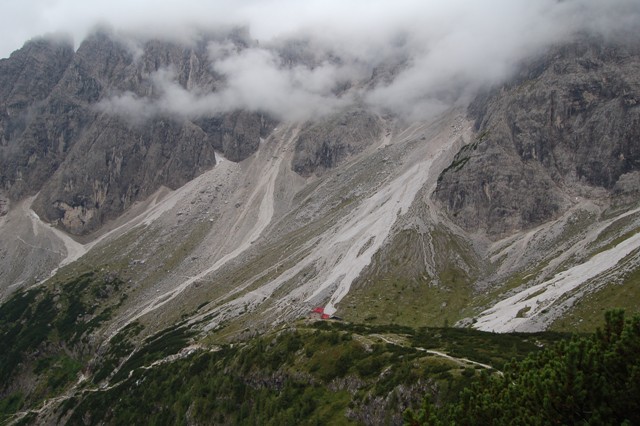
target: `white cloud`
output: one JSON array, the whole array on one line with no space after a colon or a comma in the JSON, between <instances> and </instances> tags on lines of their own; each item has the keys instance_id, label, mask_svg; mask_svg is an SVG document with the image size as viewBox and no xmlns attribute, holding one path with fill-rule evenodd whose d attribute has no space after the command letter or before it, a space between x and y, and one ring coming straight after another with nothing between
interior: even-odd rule
<instances>
[{"instance_id":1,"label":"white cloud","mask_svg":"<svg viewBox=\"0 0 640 426\"><path fill-rule=\"evenodd\" d=\"M637 37L640 20L640 0L489 0L482 2L463 0L216 0L136 0L89 1L75 0L22 0L18 2L7 1L0 5L0 55L5 56L29 37L48 32L68 31L79 41L98 23L106 23L122 34L145 38L154 37L189 42L201 31L219 31L236 26L246 26L259 44L241 51L229 43L214 43L209 46L209 55L215 70L226 76L226 85L213 93L184 89L175 82L170 72L156 74L154 82L161 92L158 100L141 99L127 92L102 103L106 110L141 111L139 116L167 113L201 115L241 108L267 111L282 118L298 119L331 111L357 99L377 108L414 116L431 113L473 94L478 87L502 81L510 75L520 60L581 31L596 32L603 35ZM278 55L293 38L303 41L315 56L311 62L290 66ZM379 81L373 89L355 85L347 94L337 89L370 76L373 69L383 64L401 65L392 69L386 81Z\"/></svg>"},{"instance_id":2,"label":"white cloud","mask_svg":"<svg viewBox=\"0 0 640 426\"><path fill-rule=\"evenodd\" d=\"M334 95L333 90L336 84L351 76L354 70L325 63L315 69L299 66L288 69L281 67L279 59L272 51L260 48L250 48L227 56L213 63L214 70L225 77L225 84L221 89L211 92L200 90L187 90L177 83L175 72L170 69L164 69L157 72L152 76L152 82L159 96L154 99L142 98L128 92L102 101L97 107L104 111L137 120L148 118L156 114L173 115L195 118L240 109L268 112L279 119L302 120L327 114L349 104L351 99Z\"/></svg>"}]
</instances>

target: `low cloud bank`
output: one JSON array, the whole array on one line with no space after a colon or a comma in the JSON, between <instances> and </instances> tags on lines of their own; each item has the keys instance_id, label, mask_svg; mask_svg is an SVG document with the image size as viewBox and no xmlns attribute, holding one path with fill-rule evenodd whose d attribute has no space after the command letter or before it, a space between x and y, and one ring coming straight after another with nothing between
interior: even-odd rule
<instances>
[{"instance_id":1,"label":"low cloud bank","mask_svg":"<svg viewBox=\"0 0 640 426\"><path fill-rule=\"evenodd\" d=\"M352 94L335 95L334 89L342 83L365 77L364 73L354 67L331 64L326 62L312 68L300 65L286 68L281 67L281 61L273 51L260 48L250 48L212 63L213 70L224 77L223 88L210 92L200 89L188 90L177 83L176 74L172 69L163 69L152 75L152 82L159 95L152 99L139 97L129 92L115 96L101 102L99 107L104 111L128 117L148 118L159 114L174 115L197 118L241 109L266 112L280 119L301 120L328 114L353 102Z\"/></svg>"},{"instance_id":2,"label":"low cloud bank","mask_svg":"<svg viewBox=\"0 0 640 426\"><path fill-rule=\"evenodd\" d=\"M71 0L28 0L4 9L16 8L16 16L28 15L25 4L40 12L32 21L34 28L57 32L64 24L80 40L96 22L105 22L120 33L138 41L156 37L190 44L201 32L241 26L247 27L256 43L242 49L223 43L209 45L210 67L225 80L215 91L179 86L171 69L161 70L151 78L158 94L154 99L138 97L131 93L118 94L99 105L105 111L143 118L163 114L197 117L239 109L263 111L285 120L300 120L321 116L354 103L359 103L382 112L392 112L412 119L434 114L457 103L465 103L478 89L507 80L522 60L554 44L565 42L580 33L590 33L605 37L635 38L640 20L640 0L495 0L480 2L457 0L397 0L310 1L284 0L209 1L191 0L156 2L141 0L132 4L119 0L97 5ZM303 40L307 52L321 52L324 56L308 63L290 63L282 56L283 48L293 40Z\"/></svg>"}]
</instances>

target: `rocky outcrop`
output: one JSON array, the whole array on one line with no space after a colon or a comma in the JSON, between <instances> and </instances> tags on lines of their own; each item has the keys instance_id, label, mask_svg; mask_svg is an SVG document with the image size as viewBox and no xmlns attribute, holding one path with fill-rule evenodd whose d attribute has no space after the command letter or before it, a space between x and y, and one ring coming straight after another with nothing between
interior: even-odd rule
<instances>
[{"instance_id":1,"label":"rocky outcrop","mask_svg":"<svg viewBox=\"0 0 640 426\"><path fill-rule=\"evenodd\" d=\"M483 229L490 235L497 236L532 227L551 219L568 208L576 196L592 197L592 189L604 190L611 195L630 193L629 183L640 169L640 75L637 71L640 66L639 48L627 45L614 45L592 40L583 40L554 50L528 64L514 82L478 97L468 110L476 120L477 140L459 152L451 166L441 174L436 195L456 222L468 230Z\"/></svg>"},{"instance_id":2,"label":"rocky outcrop","mask_svg":"<svg viewBox=\"0 0 640 426\"><path fill-rule=\"evenodd\" d=\"M238 111L218 117L214 117L198 120L195 123L204 130L211 145L217 150L224 154L227 159L237 162L242 160L257 151L261 138L264 138L272 131L276 124L274 120L265 115L252 113L244 111Z\"/></svg>"},{"instance_id":3,"label":"rocky outcrop","mask_svg":"<svg viewBox=\"0 0 640 426\"><path fill-rule=\"evenodd\" d=\"M0 60L0 185L10 196L19 197L28 192L27 188L32 187L36 190L61 160L57 143L60 131L55 129L56 122L38 119L42 111L52 110L56 113L66 113L55 100L49 103L47 99L60 80L73 59L73 47L67 42L39 39L26 43L22 49L13 53L10 58ZM46 155L47 161L40 161ZM47 136L51 136L51 140L47 140Z\"/></svg>"},{"instance_id":4,"label":"rocky outcrop","mask_svg":"<svg viewBox=\"0 0 640 426\"><path fill-rule=\"evenodd\" d=\"M4 216L8 213L9 207L10 207L8 198L1 192L0 193L0 217Z\"/></svg>"},{"instance_id":5,"label":"rocky outcrop","mask_svg":"<svg viewBox=\"0 0 640 426\"><path fill-rule=\"evenodd\" d=\"M292 170L303 176L309 176L315 173L320 175L324 170L332 168L350 156L361 152L368 146L379 139L382 132L382 124L376 115L362 110L351 110L314 124L301 132L296 142L294 157L292 163Z\"/></svg>"},{"instance_id":6,"label":"rocky outcrop","mask_svg":"<svg viewBox=\"0 0 640 426\"><path fill-rule=\"evenodd\" d=\"M64 228L73 233L81 233L86 230L95 228L105 220L115 217L137 200L151 194L162 184L176 189L215 164L214 148L208 142L204 131L191 123L174 121L155 121L140 127L130 127L120 120L101 117L87 130L86 138L93 141L91 145L80 144L68 154L64 163L43 186L40 196L36 200L34 208L49 220L58 221Z\"/></svg>"},{"instance_id":7,"label":"rocky outcrop","mask_svg":"<svg viewBox=\"0 0 640 426\"><path fill-rule=\"evenodd\" d=\"M107 32L98 32L86 38L75 53L70 43L42 39L30 42L7 59L0 61L0 186L14 201L39 192L33 207L43 219L57 223L69 232L82 235L97 229L104 221L118 216L135 201L148 196L162 185L175 189L215 165L215 149L231 161L241 161L257 150L261 137L265 137L275 125L274 121L259 113L237 112L193 119L157 114L140 120L96 107L101 101L123 93L153 99L163 90L154 83L155 72L162 70L171 70L173 80L183 88L213 91L222 83L211 67L207 51L207 37L191 46L159 41L147 41L134 50ZM230 42L245 43L232 33Z\"/></svg>"},{"instance_id":8,"label":"rocky outcrop","mask_svg":"<svg viewBox=\"0 0 640 426\"><path fill-rule=\"evenodd\" d=\"M17 118L14 113L18 113L28 106L34 104L47 98L51 91L59 81L73 59L74 53L72 45L66 40L54 40L41 38L32 40L26 43L23 48L13 53L10 58L0 59L0 96L3 112L7 114L6 118ZM4 133L3 143L7 142L13 133Z\"/></svg>"}]
</instances>

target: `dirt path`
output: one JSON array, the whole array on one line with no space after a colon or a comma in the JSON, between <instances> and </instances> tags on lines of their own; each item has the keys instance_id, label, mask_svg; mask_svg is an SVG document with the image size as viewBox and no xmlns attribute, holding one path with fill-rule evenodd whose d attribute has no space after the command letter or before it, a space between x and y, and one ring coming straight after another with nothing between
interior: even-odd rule
<instances>
[{"instance_id":1,"label":"dirt path","mask_svg":"<svg viewBox=\"0 0 640 426\"><path fill-rule=\"evenodd\" d=\"M454 357L450 355L440 351L433 350L427 349L420 347L415 347L411 347L416 350L448 359L460 365L469 365L469 364L481 367L490 370L494 370L500 374L502 374L502 372L487 364L482 363L464 358ZM372 337L376 337L389 344L398 346L407 347L398 342L394 341L387 337L379 334L373 334Z\"/></svg>"}]
</instances>

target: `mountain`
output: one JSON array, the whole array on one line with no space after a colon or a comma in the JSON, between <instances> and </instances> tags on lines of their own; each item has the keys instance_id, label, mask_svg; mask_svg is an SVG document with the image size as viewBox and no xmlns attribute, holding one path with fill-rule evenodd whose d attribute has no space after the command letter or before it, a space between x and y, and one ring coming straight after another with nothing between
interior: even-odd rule
<instances>
[{"instance_id":1,"label":"mountain","mask_svg":"<svg viewBox=\"0 0 640 426\"><path fill-rule=\"evenodd\" d=\"M639 136L638 98L637 51L632 47L607 46L595 41L583 40L553 50L527 67L512 85L477 98L470 107L470 114L475 120L475 128L481 139L473 148L476 152L460 156L457 160L460 164L443 174L437 194L457 224L468 230L481 228L494 238L533 228L560 216L584 198L606 205L605 200L621 208L634 201L634 182L637 177L639 159L635 144Z\"/></svg>"},{"instance_id":2,"label":"mountain","mask_svg":"<svg viewBox=\"0 0 640 426\"><path fill-rule=\"evenodd\" d=\"M344 66L348 59L303 41L261 46L243 30L203 35L194 43L127 39L103 30L90 35L75 49L67 40L34 39L0 63L0 335L10 349L2 355L1 408L33 423L97 423L102 415L87 408L93 394L105 395L100 404L111 405L115 388L138 386L142 371L162 372L175 367L195 372L201 365L223 365L252 392L261 389L282 390L282 377L318 383L317 396L343 409L359 390L388 404L392 394L407 407L420 402L409 395L425 383L385 382L384 367L396 364L398 352L373 349L377 362L361 359L373 342L395 345L421 327L442 327L462 339L487 335L468 328L492 332L595 331L606 308L619 307L638 312L640 149L640 45L633 41L581 36L527 58L508 81L481 89L467 105L460 100L416 119L372 107L363 94L390 83L407 65L407 59L357 69L316 99L320 108L311 117L301 114L306 100L285 115L278 98L273 109L237 107L233 96L235 61L274 62L293 77L306 70ZM345 321L348 351L364 364L374 363L376 379L349 366L338 375L324 377L312 354L290 359L276 351L261 362L273 367L258 373L247 368L246 354L287 345L331 353L311 336L324 333L322 323L299 322L317 308ZM352 421L375 424L386 415L401 423L401 410L374 412L370 402L360 398L350 409ZM484 363L481 353L444 360L444 371ZM455 385L443 379L432 385L442 394ZM125 418L112 409L103 418L114 423ZM295 343L280 341L279 330L296 335ZM410 350L416 371L427 363ZM345 393L332 401L322 386ZM191 407L196 420L207 412ZM552 340L554 333L529 335ZM496 338L513 343L511 334Z\"/></svg>"},{"instance_id":3,"label":"mountain","mask_svg":"<svg viewBox=\"0 0 640 426\"><path fill-rule=\"evenodd\" d=\"M38 194L34 201L34 210L48 222L56 222L63 230L76 235L82 235L97 229L106 221L118 217L134 202L148 197L162 185L176 189L216 164L214 150L218 150L233 162L243 160L257 149L260 137L270 130L269 120L258 115L239 112L205 119L200 123L165 118L143 123L131 123L100 112L96 105L111 93L128 90L140 95L152 92L149 81L150 74L168 66L176 68L176 78L187 86L194 85L212 90L216 84L216 76L207 68L205 44L188 49L172 44L149 42L137 60L127 48L104 33L97 33L85 40L75 54L69 44L44 40L34 40L2 62L3 87L14 89L3 94L3 125L2 186L11 198L19 200L27 196Z\"/></svg>"}]
</instances>

